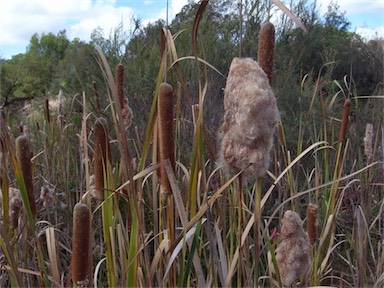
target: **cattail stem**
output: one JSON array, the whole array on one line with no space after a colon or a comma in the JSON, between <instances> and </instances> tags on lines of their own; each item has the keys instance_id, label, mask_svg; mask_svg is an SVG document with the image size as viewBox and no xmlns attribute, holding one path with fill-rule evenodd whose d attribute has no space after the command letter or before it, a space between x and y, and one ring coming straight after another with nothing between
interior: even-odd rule
<instances>
[{"instance_id":1,"label":"cattail stem","mask_svg":"<svg viewBox=\"0 0 384 288\"><path fill-rule=\"evenodd\" d=\"M35 201L33 181L32 173L31 158L31 153L29 145L29 139L24 135L22 135L16 138L16 154L17 160L21 168L24 181L28 197L30 209L34 218L36 218L37 211Z\"/></svg>"},{"instance_id":2,"label":"cattail stem","mask_svg":"<svg viewBox=\"0 0 384 288\"><path fill-rule=\"evenodd\" d=\"M171 244L174 242L175 236L175 215L172 191L170 185L164 163L166 159L170 160L173 171L175 171L174 142L173 119L173 90L172 86L166 83L162 83L159 90L158 107L159 134L160 174L160 189L162 194L166 197L167 203L167 210L166 219L168 231L168 238ZM170 285L175 286L177 282L176 279L176 267L172 266L170 273Z\"/></svg>"},{"instance_id":3,"label":"cattail stem","mask_svg":"<svg viewBox=\"0 0 384 288\"><path fill-rule=\"evenodd\" d=\"M261 225L260 223L261 215L261 206L262 184L262 178L258 177L256 183L255 182L254 201L254 248L255 254L254 271L254 286L258 287L259 275L259 271L260 245L260 233L259 233Z\"/></svg>"},{"instance_id":4,"label":"cattail stem","mask_svg":"<svg viewBox=\"0 0 384 288\"><path fill-rule=\"evenodd\" d=\"M258 46L258 62L260 66L267 75L270 85L272 85L273 64L274 56L275 34L275 29L273 24L267 21L261 28L259 33Z\"/></svg>"},{"instance_id":5,"label":"cattail stem","mask_svg":"<svg viewBox=\"0 0 384 288\"><path fill-rule=\"evenodd\" d=\"M165 168L162 162L166 159L170 159L171 164L174 170L175 167L174 146L173 119L173 90L172 86L166 83L161 83L160 88L158 103L159 126L160 154L161 167L160 171L161 181L161 188L163 193L168 194L172 194Z\"/></svg>"},{"instance_id":6,"label":"cattail stem","mask_svg":"<svg viewBox=\"0 0 384 288\"><path fill-rule=\"evenodd\" d=\"M243 251L241 243L241 239L243 232L243 217L242 212L243 214L242 207L243 198L242 189L242 176L241 174L238 178L238 192L237 190L238 198L238 238L237 240L239 244L238 246L239 248L239 258L237 276L237 285L238 287L242 287L242 278L243 272L242 274L243 259L242 255Z\"/></svg>"},{"instance_id":7,"label":"cattail stem","mask_svg":"<svg viewBox=\"0 0 384 288\"><path fill-rule=\"evenodd\" d=\"M343 111L342 116L342 121L340 130L339 135L339 141L342 142L344 141L346 137L346 133L348 125L348 119L350 111L351 105L351 101L350 99L346 99L344 103Z\"/></svg>"},{"instance_id":8,"label":"cattail stem","mask_svg":"<svg viewBox=\"0 0 384 288\"><path fill-rule=\"evenodd\" d=\"M107 122L105 118L100 117L96 120L94 128L95 137L94 158L94 187L92 196L101 202L104 198L104 172L108 162L111 161L111 153L109 145L108 136L108 127Z\"/></svg>"},{"instance_id":9,"label":"cattail stem","mask_svg":"<svg viewBox=\"0 0 384 288\"><path fill-rule=\"evenodd\" d=\"M239 57L242 57L243 53L243 20L243 5L242 0L240 0L238 4L239 8L239 16L240 34L239 52Z\"/></svg>"},{"instance_id":10,"label":"cattail stem","mask_svg":"<svg viewBox=\"0 0 384 288\"><path fill-rule=\"evenodd\" d=\"M87 205L83 203L77 203L74 208L73 223L72 255L71 263L72 279L74 284L85 287L90 279L88 279L89 267L89 251L91 227L90 219L90 213L89 209Z\"/></svg>"}]
</instances>

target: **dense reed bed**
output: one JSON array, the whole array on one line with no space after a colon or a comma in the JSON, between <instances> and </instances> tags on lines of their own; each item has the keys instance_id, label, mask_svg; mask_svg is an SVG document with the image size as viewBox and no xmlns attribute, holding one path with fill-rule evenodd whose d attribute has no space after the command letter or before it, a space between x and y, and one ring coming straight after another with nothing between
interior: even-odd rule
<instances>
[{"instance_id":1,"label":"dense reed bed","mask_svg":"<svg viewBox=\"0 0 384 288\"><path fill-rule=\"evenodd\" d=\"M274 29L272 23L266 23L260 36L265 45L260 45L257 62L249 58L235 58L229 70L224 96L224 109L220 131L210 131L204 116L207 86L216 84L206 82L207 69L214 69L209 63L198 57L197 32L206 1L202 1L193 26L194 55L179 57L175 46L176 36L164 28L162 32L161 63L145 128L131 125L135 116L129 96L123 93L131 75L125 75L122 63L113 70L99 48L97 60L104 75L104 83L92 82L93 92L72 97L60 95L55 113L52 99L36 105L33 109L38 112L22 120L25 127L20 131L0 116L2 222L0 226L1 263L0 286L39 286L152 287L156 286L201 287L235 286L239 287L328 286L352 287L361 286L383 287L384 283L384 207L383 116L379 114L374 123L362 123L366 135L361 138L357 127L363 103L367 98L383 109L383 96L365 98L345 92L339 82L340 92L320 97L321 81L310 82L308 77L302 78L302 87L313 94L306 114L300 115L298 139L294 146L287 144L285 130L291 123L285 123L273 91L273 63ZM198 70L196 82L200 90L195 100L179 101L183 97L190 97L181 68L186 63ZM186 127L180 104L190 101L191 126ZM97 87L107 86L107 93L102 95ZM185 142L183 134L192 135L192 141ZM353 110L354 124L350 122Z\"/></svg>"}]
</instances>

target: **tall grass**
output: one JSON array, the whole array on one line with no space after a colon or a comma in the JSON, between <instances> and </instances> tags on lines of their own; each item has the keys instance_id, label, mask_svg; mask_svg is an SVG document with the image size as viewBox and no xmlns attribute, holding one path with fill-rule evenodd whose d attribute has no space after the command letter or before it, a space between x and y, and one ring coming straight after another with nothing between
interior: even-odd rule
<instances>
[{"instance_id":1,"label":"tall grass","mask_svg":"<svg viewBox=\"0 0 384 288\"><path fill-rule=\"evenodd\" d=\"M1 267L0 286L74 286L86 283L99 287L206 286L246 286L281 287L286 279L279 274L289 270L282 268L281 243L287 243L286 222L281 223L285 210L291 210L305 238L304 226L308 227L310 254L309 273L292 276L293 286L384 286L383 211L383 116L372 117L365 135L366 123L359 123L366 116L365 99L354 94L352 87L338 83L339 91L334 95L323 95L321 76L314 83L307 75L301 82L303 96L311 99L306 113L299 116L298 138L294 146L285 132L291 123L286 123L283 116L274 137L269 170L249 182L244 176L254 161L225 174L215 162L215 147L209 135L203 112L210 108L205 105L208 84L206 74L214 67L198 56L203 45L198 40L199 23L207 1L203 1L195 18L193 34L194 55L178 56L175 43L178 38L165 28L162 32L161 62L151 105L148 109L149 121L142 127L130 127L135 110L124 88L129 82L129 75L124 75L124 67L121 63L113 71L101 50L97 49L97 58L106 83L92 83L95 97L85 93L57 112L60 121L53 121L52 100L37 105L33 110L46 112L44 118L36 116L24 120L29 129L30 152L25 156L17 153L15 127L8 127L5 119L0 115L2 216L0 244L4 261ZM200 77L195 80L199 88L195 103L188 90L180 65L194 65ZM10 222L10 188L19 188L24 209L15 226ZM182 124L181 103L190 103L193 144L189 147L183 137L187 132ZM43 183L53 186L53 201L44 205L37 195L31 197L31 188L41 187ZM367 97L382 109L382 97ZM107 88L106 99L96 89L104 84ZM30 164L30 175L23 173L22 165ZM265 74L266 83L271 83L271 71ZM92 185L91 174L98 179ZM28 161L17 159L29 155Z\"/></svg>"}]
</instances>

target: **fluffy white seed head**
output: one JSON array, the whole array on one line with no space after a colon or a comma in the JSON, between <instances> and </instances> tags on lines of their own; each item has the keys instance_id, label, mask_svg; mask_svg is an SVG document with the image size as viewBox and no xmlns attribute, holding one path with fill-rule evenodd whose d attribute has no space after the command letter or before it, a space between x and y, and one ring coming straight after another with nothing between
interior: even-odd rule
<instances>
[{"instance_id":1,"label":"fluffy white seed head","mask_svg":"<svg viewBox=\"0 0 384 288\"><path fill-rule=\"evenodd\" d=\"M273 136L276 125L280 119L274 94L269 84L267 76L256 61L250 58L238 58L234 58L230 67L224 94L224 106L225 112L223 122L220 128L219 133L220 147L219 151L218 164L223 166L225 170L236 173L245 168L248 167L244 172L245 176L255 178L263 175L269 166L270 158L270 152L273 142Z\"/></svg>"}]
</instances>

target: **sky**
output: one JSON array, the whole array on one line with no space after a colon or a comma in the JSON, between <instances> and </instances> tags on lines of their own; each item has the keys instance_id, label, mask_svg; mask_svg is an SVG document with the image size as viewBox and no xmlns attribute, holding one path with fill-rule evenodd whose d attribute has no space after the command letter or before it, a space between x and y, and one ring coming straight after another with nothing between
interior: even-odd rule
<instances>
[{"instance_id":1,"label":"sky","mask_svg":"<svg viewBox=\"0 0 384 288\"><path fill-rule=\"evenodd\" d=\"M0 58L9 59L14 55L21 53L25 53L31 37L35 33L42 34L51 32L55 34L64 29L69 40L76 38L86 41L90 41L90 36L93 30L99 27L103 29L106 39L112 30L122 23L125 31L129 31L132 24L133 17L141 19L144 25L159 19L166 19L167 0L0 0ZM384 0L339 0L335 2L340 6L340 11L345 11L347 19L352 23L350 30L359 33L367 40L377 37L384 37ZM177 13L181 11L182 7L187 4L189 0L169 0L168 8L169 22L173 19ZM320 15L324 15L331 0L318 0L317 2L320 6Z\"/></svg>"}]
</instances>

